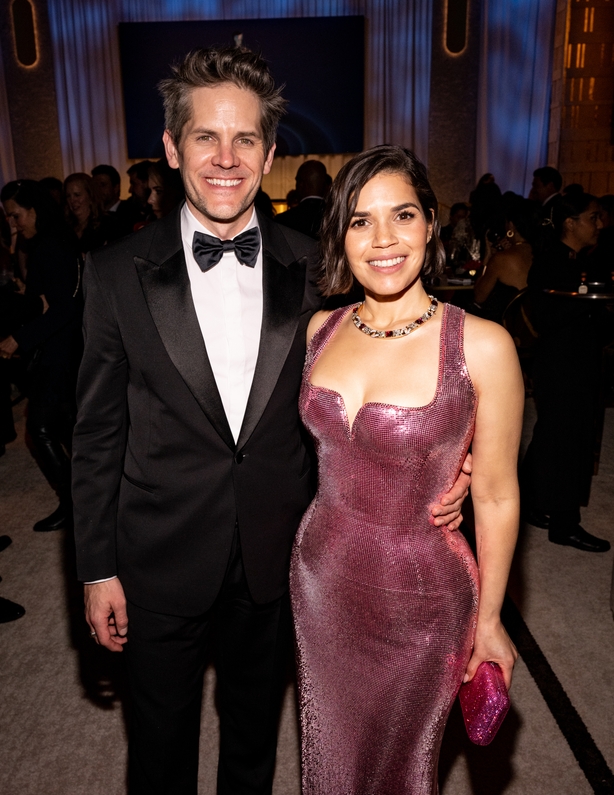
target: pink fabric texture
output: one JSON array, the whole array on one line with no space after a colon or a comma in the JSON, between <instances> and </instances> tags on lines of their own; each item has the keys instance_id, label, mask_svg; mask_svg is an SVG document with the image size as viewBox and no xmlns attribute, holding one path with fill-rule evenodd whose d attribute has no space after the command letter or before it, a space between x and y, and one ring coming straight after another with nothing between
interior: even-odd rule
<instances>
[{"instance_id":1,"label":"pink fabric texture","mask_svg":"<svg viewBox=\"0 0 614 795\"><path fill-rule=\"evenodd\" d=\"M351 307L334 311L312 339L307 356L300 399L301 416L315 442L319 463L319 489L299 528L292 556L290 578L297 647L302 746L303 795L432 795L437 792L437 761L445 724L471 654L478 603L478 574L476 562L462 534L431 525L429 506L454 484L472 437L477 400L463 356L463 311L443 304L438 381L435 396L427 406L412 408L379 403L364 404L350 429L342 396L333 390L309 384L313 365ZM377 339L374 344L391 345L397 342Z\"/></svg>"}]
</instances>

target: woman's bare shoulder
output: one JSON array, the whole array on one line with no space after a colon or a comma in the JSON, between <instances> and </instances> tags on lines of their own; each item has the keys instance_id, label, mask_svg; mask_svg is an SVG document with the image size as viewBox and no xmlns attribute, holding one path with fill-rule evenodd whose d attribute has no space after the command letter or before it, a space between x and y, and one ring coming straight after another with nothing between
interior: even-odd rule
<instances>
[{"instance_id":1,"label":"woman's bare shoulder","mask_svg":"<svg viewBox=\"0 0 614 795\"><path fill-rule=\"evenodd\" d=\"M489 376L506 371L511 367L515 370L518 366L518 356L513 339L503 326L488 320L467 314L465 318L464 333L464 351L468 369L472 378L484 375Z\"/></svg>"},{"instance_id":2,"label":"woman's bare shoulder","mask_svg":"<svg viewBox=\"0 0 614 795\"><path fill-rule=\"evenodd\" d=\"M332 314L334 310L318 310L312 317L307 328L307 343L309 343L314 335L327 319Z\"/></svg>"}]
</instances>

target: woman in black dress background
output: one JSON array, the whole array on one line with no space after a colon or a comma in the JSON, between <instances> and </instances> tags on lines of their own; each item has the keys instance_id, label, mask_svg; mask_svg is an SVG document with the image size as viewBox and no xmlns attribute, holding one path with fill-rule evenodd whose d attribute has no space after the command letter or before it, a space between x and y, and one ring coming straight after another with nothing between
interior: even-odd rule
<instances>
[{"instance_id":1,"label":"woman in black dress background","mask_svg":"<svg viewBox=\"0 0 614 795\"><path fill-rule=\"evenodd\" d=\"M27 361L27 395L29 399L26 429L32 441L39 466L59 496L60 506L48 517L36 523L34 529L38 531L55 530L70 526L72 521L72 508L70 494L70 450L75 411L74 406L75 379L80 355L81 340L80 257L77 241L64 222L60 208L36 182L29 180L9 182L2 190L0 195L7 217L17 231L22 250L26 252L27 272L25 286L25 297L29 307L36 307L36 316L29 319L21 318L9 335L0 342L0 355L4 360L16 355Z\"/></svg>"}]
</instances>

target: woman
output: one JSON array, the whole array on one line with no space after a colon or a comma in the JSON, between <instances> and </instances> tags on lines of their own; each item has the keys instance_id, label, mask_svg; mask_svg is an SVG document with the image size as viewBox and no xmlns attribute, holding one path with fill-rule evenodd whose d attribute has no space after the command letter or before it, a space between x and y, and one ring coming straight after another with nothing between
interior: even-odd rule
<instances>
[{"instance_id":1,"label":"woman","mask_svg":"<svg viewBox=\"0 0 614 795\"><path fill-rule=\"evenodd\" d=\"M527 287L527 277L533 261L532 243L534 239L537 223L533 203L514 194L504 196L504 210L507 247L494 252L487 261L483 270L475 285L474 296L478 315L501 324L504 311L511 301L519 292Z\"/></svg>"},{"instance_id":2,"label":"woman","mask_svg":"<svg viewBox=\"0 0 614 795\"><path fill-rule=\"evenodd\" d=\"M503 234L503 216L501 191L492 174L486 173L479 180L475 188L470 195L470 213L469 220L474 233L475 239L480 241L482 258L486 252L487 233L490 238L497 238Z\"/></svg>"},{"instance_id":3,"label":"woman","mask_svg":"<svg viewBox=\"0 0 614 795\"><path fill-rule=\"evenodd\" d=\"M64 189L66 208L66 219L79 241L79 250L84 254L91 250L105 245L113 236L110 222L104 215L102 203L94 180L88 174L76 172L68 176L64 183Z\"/></svg>"},{"instance_id":4,"label":"woman","mask_svg":"<svg viewBox=\"0 0 614 795\"><path fill-rule=\"evenodd\" d=\"M472 678L480 662L492 660L499 664L509 687L516 653L499 617L517 532L518 506L516 470L523 404L523 386L513 342L501 327L429 298L420 278L437 272L443 261L436 202L423 166L410 151L394 146L380 146L360 154L343 167L333 185L323 227L324 293L348 292L354 278L365 288L363 304L315 314L308 328L309 347L300 399L302 418L314 439L319 460L319 490L299 529L291 562L291 592L298 647L304 795L401 795L432 795L437 789L437 759L447 717L462 680ZM473 489L479 570L463 535L430 524L428 507L455 479L470 442L473 446ZM395 335L393 329L412 329L416 332Z\"/></svg>"},{"instance_id":5,"label":"woman","mask_svg":"<svg viewBox=\"0 0 614 795\"><path fill-rule=\"evenodd\" d=\"M170 168L164 160L150 163L148 170L148 181L150 192L147 202L150 206L155 219L163 218L183 200L185 195L182 181L178 170Z\"/></svg>"},{"instance_id":6,"label":"woman","mask_svg":"<svg viewBox=\"0 0 614 795\"><path fill-rule=\"evenodd\" d=\"M38 309L35 317L22 318L10 335L0 342L0 355L4 360L16 355L28 361L28 415L26 428L34 444L37 460L60 500L59 507L48 517L34 524L35 531L50 531L70 526L72 518L70 490L70 461L69 454L74 416L74 389L80 349L80 331L79 260L76 242L64 223L60 209L46 191L33 181L23 180L6 184L0 194L6 214L16 229L27 255L27 271L25 294L28 304L37 303Z\"/></svg>"},{"instance_id":7,"label":"woman","mask_svg":"<svg viewBox=\"0 0 614 795\"><path fill-rule=\"evenodd\" d=\"M585 551L604 552L610 549L610 543L594 536L581 527L580 506L588 504L593 464L594 429L601 372L601 350L607 339L607 311L596 301L551 294L548 290L576 293L587 268L589 247L596 245L601 224L598 200L588 194L570 194L552 203L552 225L545 229L551 231L536 257L528 279L533 301L532 319L539 335L534 358L533 379L538 418L521 470L523 514L529 523L548 529L550 542L575 547Z\"/></svg>"}]
</instances>

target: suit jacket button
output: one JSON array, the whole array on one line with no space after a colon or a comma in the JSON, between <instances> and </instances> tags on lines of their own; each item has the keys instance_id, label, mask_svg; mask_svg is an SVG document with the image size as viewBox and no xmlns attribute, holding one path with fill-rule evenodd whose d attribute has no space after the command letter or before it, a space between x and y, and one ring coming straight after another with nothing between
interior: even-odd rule
<instances>
[{"instance_id":1,"label":"suit jacket button","mask_svg":"<svg viewBox=\"0 0 614 795\"><path fill-rule=\"evenodd\" d=\"M245 454L240 452L241 453L237 453L235 460L237 464L241 464L245 457Z\"/></svg>"}]
</instances>

